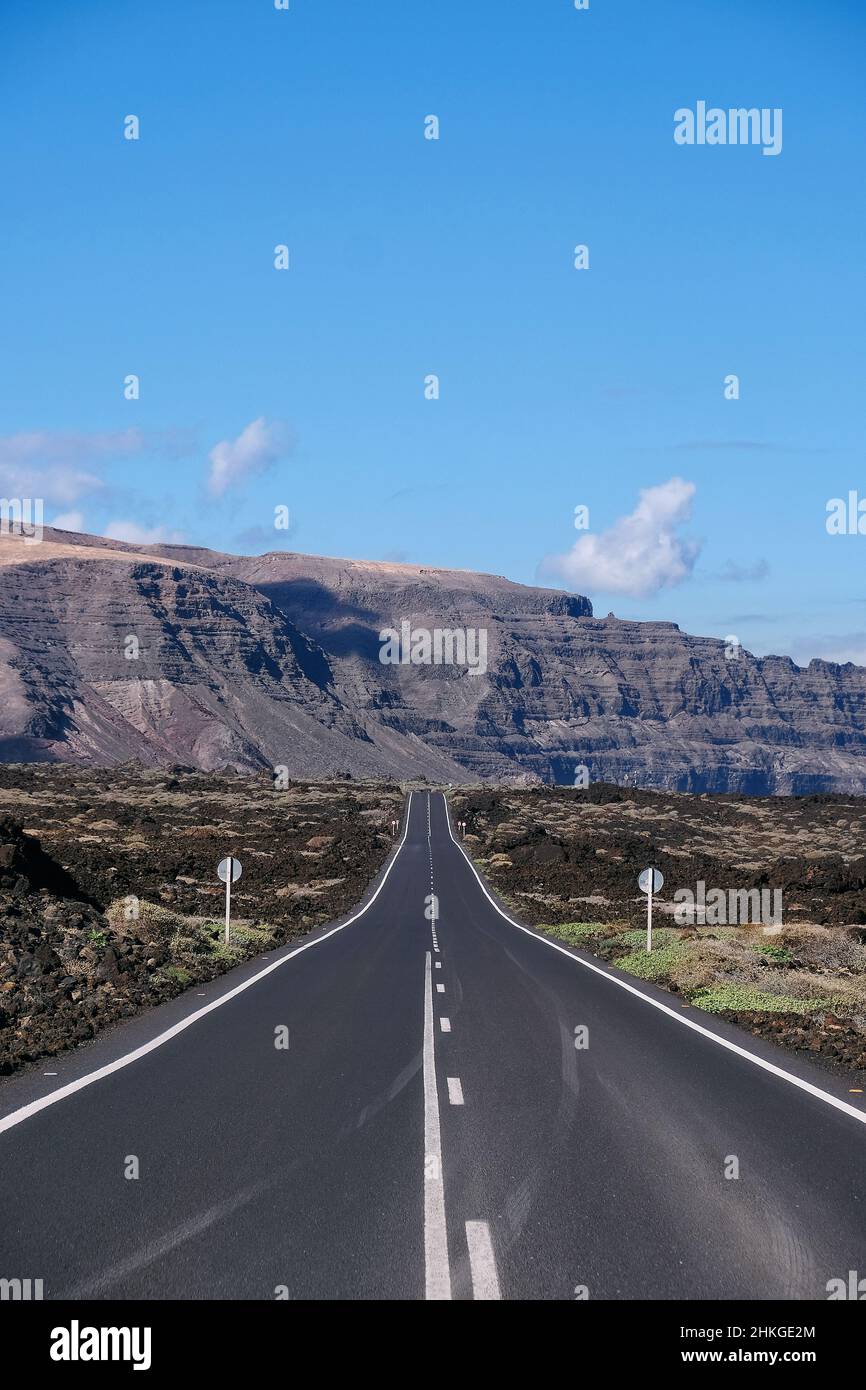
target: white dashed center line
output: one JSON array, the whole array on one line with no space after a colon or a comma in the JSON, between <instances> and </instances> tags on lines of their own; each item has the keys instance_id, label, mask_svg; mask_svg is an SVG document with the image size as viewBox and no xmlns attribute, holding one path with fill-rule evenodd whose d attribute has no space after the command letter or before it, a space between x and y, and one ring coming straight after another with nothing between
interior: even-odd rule
<instances>
[{"instance_id":1,"label":"white dashed center line","mask_svg":"<svg viewBox=\"0 0 866 1390\"><path fill-rule=\"evenodd\" d=\"M466 1231L474 1299L478 1301L492 1301L501 1299L501 1294L489 1226L487 1222L479 1221L467 1221Z\"/></svg>"},{"instance_id":2,"label":"white dashed center line","mask_svg":"<svg viewBox=\"0 0 866 1390\"><path fill-rule=\"evenodd\" d=\"M448 1095L450 1104L454 1106L460 1106L464 1105L464 1097L460 1078L452 1077L447 1078Z\"/></svg>"},{"instance_id":3,"label":"white dashed center line","mask_svg":"<svg viewBox=\"0 0 866 1390\"><path fill-rule=\"evenodd\" d=\"M449 1033L451 1032L451 1026L450 1019L444 1016L440 1018L440 1028L442 1032Z\"/></svg>"},{"instance_id":4,"label":"white dashed center line","mask_svg":"<svg viewBox=\"0 0 866 1390\"><path fill-rule=\"evenodd\" d=\"M451 1300L451 1286L444 1195L439 1107L435 1063L431 955L427 951L425 964L423 1061L425 1158L424 1165L424 1213L425 1287L427 1300Z\"/></svg>"}]
</instances>

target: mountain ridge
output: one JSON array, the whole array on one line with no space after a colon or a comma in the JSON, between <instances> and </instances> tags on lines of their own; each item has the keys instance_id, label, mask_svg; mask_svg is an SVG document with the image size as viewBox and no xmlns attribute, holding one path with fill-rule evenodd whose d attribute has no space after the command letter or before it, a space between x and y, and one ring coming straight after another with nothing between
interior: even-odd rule
<instances>
[{"instance_id":1,"label":"mountain ridge","mask_svg":"<svg viewBox=\"0 0 866 1390\"><path fill-rule=\"evenodd\" d=\"M722 640L683 634L677 624L595 617L590 600L559 590L523 585L499 576L386 561L354 561L275 550L259 556L232 555L200 547L137 544L46 528L41 544L26 545L19 536L0 535L0 761L188 763L206 770L286 768L291 776L427 776L440 781L537 780L571 784L581 777L680 791L783 792L866 791L866 669L814 659L803 669L784 656L726 658ZM486 671L473 675L457 666L382 665L379 633L407 621L413 629L485 629L488 650Z\"/></svg>"}]
</instances>

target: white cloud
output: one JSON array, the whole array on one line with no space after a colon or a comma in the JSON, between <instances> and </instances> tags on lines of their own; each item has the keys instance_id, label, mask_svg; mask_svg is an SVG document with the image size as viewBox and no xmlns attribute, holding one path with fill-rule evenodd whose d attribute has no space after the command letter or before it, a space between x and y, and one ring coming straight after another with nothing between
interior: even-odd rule
<instances>
[{"instance_id":1,"label":"white cloud","mask_svg":"<svg viewBox=\"0 0 866 1390\"><path fill-rule=\"evenodd\" d=\"M142 452L145 446L145 437L140 430L132 428L122 431L107 432L43 431L22 432L12 435L0 436L0 467L25 465L37 463L72 465L107 457L127 457Z\"/></svg>"},{"instance_id":2,"label":"white cloud","mask_svg":"<svg viewBox=\"0 0 866 1390\"><path fill-rule=\"evenodd\" d=\"M182 532L169 530L161 525L151 528L142 526L133 520L118 519L109 523L104 532L106 538L142 545L165 544L182 544L185 538Z\"/></svg>"},{"instance_id":3,"label":"white cloud","mask_svg":"<svg viewBox=\"0 0 866 1390\"><path fill-rule=\"evenodd\" d=\"M58 529L74 532L84 532L84 517L81 511L70 511L70 512L59 514L51 521L50 525Z\"/></svg>"},{"instance_id":4,"label":"white cloud","mask_svg":"<svg viewBox=\"0 0 866 1390\"><path fill-rule=\"evenodd\" d=\"M579 591L590 593L595 590L645 597L680 583L691 575L700 550L699 542L681 538L677 529L690 518L695 485L675 476L663 484L641 490L640 499L634 511L603 532L582 534L567 554L547 557L542 569L557 576Z\"/></svg>"},{"instance_id":5,"label":"white cloud","mask_svg":"<svg viewBox=\"0 0 866 1390\"><path fill-rule=\"evenodd\" d=\"M77 468L60 465L41 467L29 464L7 464L0 461L0 491L5 496L29 497L47 499L53 504L67 506L103 488L102 480L95 475Z\"/></svg>"},{"instance_id":6,"label":"white cloud","mask_svg":"<svg viewBox=\"0 0 866 1390\"><path fill-rule=\"evenodd\" d=\"M247 477L262 474L290 449L292 440L288 428L280 422L268 423L262 416L249 423L235 440L225 440L218 443L209 454L210 470L207 488L214 497L222 497L228 489Z\"/></svg>"},{"instance_id":7,"label":"white cloud","mask_svg":"<svg viewBox=\"0 0 866 1390\"><path fill-rule=\"evenodd\" d=\"M191 439L179 431L147 432L134 428L124 430L97 432L67 431L32 431L0 436L0 495L42 498L51 504L69 507L88 495L105 491L106 484L94 469L104 462L114 462L146 455L154 455L174 459L190 453L194 446Z\"/></svg>"},{"instance_id":8,"label":"white cloud","mask_svg":"<svg viewBox=\"0 0 866 1390\"><path fill-rule=\"evenodd\" d=\"M91 465L101 460L127 458L140 454L146 445L141 430L129 429L115 432L89 432L33 431L0 436L0 490L5 495L41 497L57 505L68 506L104 487L103 480L91 470Z\"/></svg>"}]
</instances>

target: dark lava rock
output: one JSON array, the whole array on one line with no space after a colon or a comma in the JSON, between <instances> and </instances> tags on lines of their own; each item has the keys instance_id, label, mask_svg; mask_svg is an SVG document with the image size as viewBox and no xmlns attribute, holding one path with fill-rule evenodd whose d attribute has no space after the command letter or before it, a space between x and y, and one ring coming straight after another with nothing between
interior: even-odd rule
<instances>
[{"instance_id":1,"label":"dark lava rock","mask_svg":"<svg viewBox=\"0 0 866 1390\"><path fill-rule=\"evenodd\" d=\"M38 840L24 832L20 824L8 816L0 817L0 891L33 892L44 890L61 897L89 901L65 869L44 853Z\"/></svg>"},{"instance_id":2,"label":"dark lava rock","mask_svg":"<svg viewBox=\"0 0 866 1390\"><path fill-rule=\"evenodd\" d=\"M764 1037L790 1048L806 1052L842 1069L848 1074L852 1071L866 1072L866 1034L854 1021L838 1019L831 1015L825 1016L817 1032L814 1027L804 1027L804 1019L799 1015L757 1011L725 1011L721 1016L752 1032L754 1036Z\"/></svg>"}]
</instances>

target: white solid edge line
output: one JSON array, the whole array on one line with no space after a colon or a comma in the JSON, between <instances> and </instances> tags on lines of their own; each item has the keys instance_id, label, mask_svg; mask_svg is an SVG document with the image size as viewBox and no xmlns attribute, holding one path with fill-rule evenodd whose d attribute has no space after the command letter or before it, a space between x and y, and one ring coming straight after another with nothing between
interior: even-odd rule
<instances>
[{"instance_id":1,"label":"white solid edge line","mask_svg":"<svg viewBox=\"0 0 866 1390\"><path fill-rule=\"evenodd\" d=\"M466 1232L474 1301L488 1301L501 1300L501 1295L493 1247L488 1223L481 1221L466 1221Z\"/></svg>"},{"instance_id":2,"label":"white solid edge line","mask_svg":"<svg viewBox=\"0 0 866 1390\"><path fill-rule=\"evenodd\" d=\"M403 837L377 888L368 902L356 913L346 921L317 938L293 949L214 1001L202 1007L138 1048L98 1069L60 1087L48 1094L19 1108L0 1118L0 1133L16 1126L37 1113L142 1058L179 1034L203 1017L248 989L299 954L323 942L352 924L365 914L376 900L383 888L406 841L411 817L411 804L414 793L410 791Z\"/></svg>"},{"instance_id":3,"label":"white solid edge line","mask_svg":"<svg viewBox=\"0 0 866 1390\"><path fill-rule=\"evenodd\" d=\"M764 1070L782 1079L866 1125L866 1113L809 1082L804 1080L695 1022L615 975L573 954L566 948L515 921L499 907L487 889L464 847L453 835L447 798L443 792L449 836L463 855L485 896L500 916L511 925L543 944L559 952L574 963L591 971L645 1002L683 1026L689 1028Z\"/></svg>"},{"instance_id":4,"label":"white solid edge line","mask_svg":"<svg viewBox=\"0 0 866 1390\"><path fill-rule=\"evenodd\" d=\"M435 1060L434 1027L431 957L429 950L425 955L423 1069L424 1107L424 1216L425 1294L427 1300L451 1300L451 1287L442 1166L441 1135Z\"/></svg>"},{"instance_id":5,"label":"white solid edge line","mask_svg":"<svg viewBox=\"0 0 866 1390\"><path fill-rule=\"evenodd\" d=\"M447 1077L447 1084L450 1105L459 1106L464 1105L464 1097L460 1078L452 1077Z\"/></svg>"}]
</instances>

